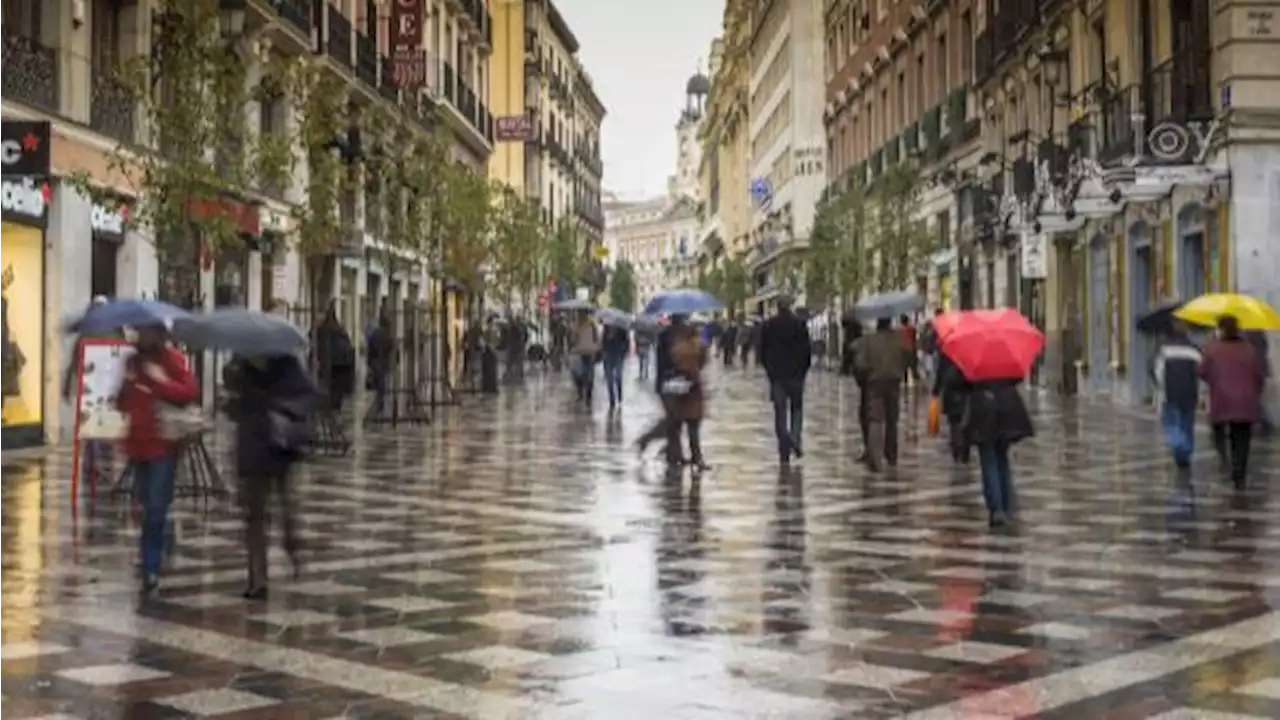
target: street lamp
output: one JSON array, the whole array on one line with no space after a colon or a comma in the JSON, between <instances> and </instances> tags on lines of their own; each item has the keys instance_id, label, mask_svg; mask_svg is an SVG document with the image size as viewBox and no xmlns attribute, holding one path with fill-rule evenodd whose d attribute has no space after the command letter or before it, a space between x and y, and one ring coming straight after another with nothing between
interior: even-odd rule
<instances>
[{"instance_id":1,"label":"street lamp","mask_svg":"<svg viewBox=\"0 0 1280 720\"><path fill-rule=\"evenodd\" d=\"M247 0L219 0L219 18L220 26L223 36L229 38L236 38L242 35L245 29L247 9Z\"/></svg>"}]
</instances>

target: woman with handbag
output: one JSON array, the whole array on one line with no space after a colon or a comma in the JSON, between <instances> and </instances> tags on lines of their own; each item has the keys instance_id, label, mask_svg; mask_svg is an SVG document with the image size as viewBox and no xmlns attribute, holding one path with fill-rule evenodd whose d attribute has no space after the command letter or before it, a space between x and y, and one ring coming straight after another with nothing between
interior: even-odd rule
<instances>
[{"instance_id":1,"label":"woman with handbag","mask_svg":"<svg viewBox=\"0 0 1280 720\"><path fill-rule=\"evenodd\" d=\"M163 326L138 327L134 354L126 361L125 375L115 403L128 421L123 450L134 469L135 483L134 491L143 515L140 548L144 592L156 588L161 559L164 549L166 524L174 492L174 480L178 453L189 432L182 409L195 403L199 396L199 387L182 353L168 343L167 331Z\"/></svg>"},{"instance_id":2,"label":"woman with handbag","mask_svg":"<svg viewBox=\"0 0 1280 720\"><path fill-rule=\"evenodd\" d=\"M296 578L301 568L289 478L291 467L303 456L303 448L310 438L310 419L320 400L319 392L297 358L290 356L238 358L234 361L239 367L236 384L228 388L233 394L226 406L227 415L236 423L236 461L239 484L238 495L245 519L245 538L248 554L248 583L243 597L254 600L267 598L267 540L268 500L273 493L280 506L284 549L289 556Z\"/></svg>"},{"instance_id":3,"label":"woman with handbag","mask_svg":"<svg viewBox=\"0 0 1280 720\"><path fill-rule=\"evenodd\" d=\"M660 341L661 352L665 352L668 362L660 372L659 386L664 408L664 418L637 441L638 450L642 453L651 442L663 437L667 439L668 466L677 467L681 464L679 432L682 427L686 429L690 453L689 463L698 472L710 469L704 458L700 442L700 426L705 414L705 395L700 373L707 360L707 348L700 340L696 329L681 318L673 318L672 326L665 332L670 336Z\"/></svg>"}]
</instances>

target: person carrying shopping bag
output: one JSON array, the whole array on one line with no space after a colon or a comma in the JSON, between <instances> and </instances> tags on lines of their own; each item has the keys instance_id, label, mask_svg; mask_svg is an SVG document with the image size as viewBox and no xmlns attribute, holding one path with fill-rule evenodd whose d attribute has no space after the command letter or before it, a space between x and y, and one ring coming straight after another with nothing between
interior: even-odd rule
<instances>
[{"instance_id":1,"label":"person carrying shopping bag","mask_svg":"<svg viewBox=\"0 0 1280 720\"><path fill-rule=\"evenodd\" d=\"M135 353L126 361L125 375L115 403L128 421L123 449L134 470L134 493L142 511L140 546L143 591L148 592L156 588L164 548L168 514L173 498L177 458L185 439L179 416L184 407L192 405L199 400L199 387L182 353L170 344L167 328L159 325L136 328Z\"/></svg>"}]
</instances>

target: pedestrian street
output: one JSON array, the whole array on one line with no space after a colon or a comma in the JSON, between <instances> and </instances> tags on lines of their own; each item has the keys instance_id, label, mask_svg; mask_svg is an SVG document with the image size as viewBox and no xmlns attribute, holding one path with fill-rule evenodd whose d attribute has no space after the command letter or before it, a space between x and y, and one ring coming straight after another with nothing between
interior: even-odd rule
<instances>
[{"instance_id":1,"label":"pedestrian street","mask_svg":"<svg viewBox=\"0 0 1280 720\"><path fill-rule=\"evenodd\" d=\"M1260 439L1246 490L1232 489L1202 431L1189 483L1176 476L1154 419L1139 411L1030 398L1037 435L1013 449L1016 513L1010 526L989 530L976 467L953 466L943 440L925 434L925 399L907 400L898 468L874 476L860 465L856 393L850 381L816 370L807 383L805 458L780 472L766 384L757 369L710 369L704 476L666 474L654 448L640 458L632 443L661 412L650 384L627 377L623 408L611 415L600 391L591 410L576 407L567 374L530 372L525 384L441 410L432 425L356 432L352 455L304 462L294 484L305 562L295 580L283 552L274 548L268 600L246 601L241 519L232 501L181 499L174 506L173 539L156 594L138 595L138 520L127 501L102 494L73 514L70 502L71 452L63 447L37 460L6 452L3 477L3 714L7 719L177 718L667 718L1138 718L1230 720L1280 717L1280 444Z\"/></svg>"}]
</instances>

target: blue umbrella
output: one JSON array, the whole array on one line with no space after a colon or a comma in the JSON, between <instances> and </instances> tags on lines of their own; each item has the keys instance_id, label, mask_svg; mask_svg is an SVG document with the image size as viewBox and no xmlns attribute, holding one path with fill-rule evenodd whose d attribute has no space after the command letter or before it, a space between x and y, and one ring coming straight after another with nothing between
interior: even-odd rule
<instances>
[{"instance_id":1,"label":"blue umbrella","mask_svg":"<svg viewBox=\"0 0 1280 720\"><path fill-rule=\"evenodd\" d=\"M103 304L93 306L80 318L70 324L67 328L69 332L87 335L116 332L125 327L142 327L160 325L169 325L178 320L190 317L188 312L173 305L160 301L136 299L111 300Z\"/></svg>"},{"instance_id":2,"label":"blue umbrella","mask_svg":"<svg viewBox=\"0 0 1280 720\"><path fill-rule=\"evenodd\" d=\"M659 292L644 308L645 315L688 315L700 312L714 312L724 308L724 304L705 291L695 289L679 289Z\"/></svg>"},{"instance_id":3,"label":"blue umbrella","mask_svg":"<svg viewBox=\"0 0 1280 720\"><path fill-rule=\"evenodd\" d=\"M297 327L280 317L242 309L229 308L174 321L173 335L176 340L191 347L228 350L237 354L252 356L287 355L303 349L307 343L305 335Z\"/></svg>"},{"instance_id":4,"label":"blue umbrella","mask_svg":"<svg viewBox=\"0 0 1280 720\"><path fill-rule=\"evenodd\" d=\"M924 300L919 294L908 291L895 291L869 296L856 303L853 309L854 316L861 321L885 319L891 319L900 315L909 314L924 309Z\"/></svg>"},{"instance_id":5,"label":"blue umbrella","mask_svg":"<svg viewBox=\"0 0 1280 720\"><path fill-rule=\"evenodd\" d=\"M634 324L635 320L632 315L623 311L613 308L604 308L596 311L596 316L603 325L628 329Z\"/></svg>"}]
</instances>

